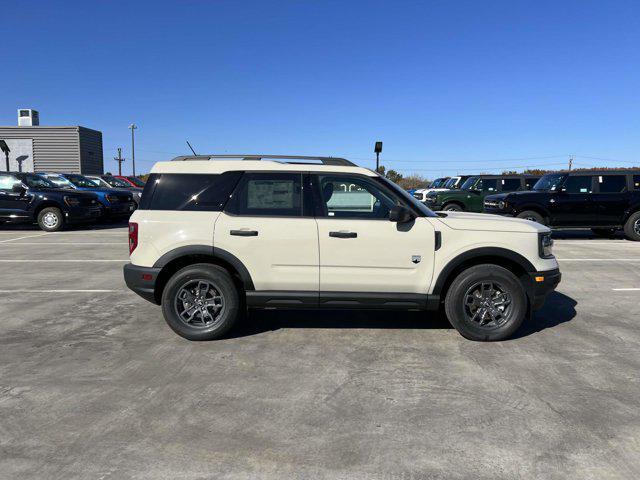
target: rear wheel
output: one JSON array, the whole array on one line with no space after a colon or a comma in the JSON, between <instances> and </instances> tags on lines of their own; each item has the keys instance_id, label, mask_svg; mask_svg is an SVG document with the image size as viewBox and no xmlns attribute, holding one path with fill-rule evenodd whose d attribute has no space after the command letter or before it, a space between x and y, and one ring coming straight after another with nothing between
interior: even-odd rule
<instances>
[{"instance_id":1,"label":"rear wheel","mask_svg":"<svg viewBox=\"0 0 640 480\"><path fill-rule=\"evenodd\" d=\"M454 203L451 203L444 205L445 206L441 209L444 211L462 211L463 209L461 205Z\"/></svg>"},{"instance_id":2,"label":"rear wheel","mask_svg":"<svg viewBox=\"0 0 640 480\"><path fill-rule=\"evenodd\" d=\"M64 225L64 217L61 210L56 207L47 207L40 211L37 217L37 222L39 226L43 231L52 232L60 230Z\"/></svg>"},{"instance_id":3,"label":"rear wheel","mask_svg":"<svg viewBox=\"0 0 640 480\"><path fill-rule=\"evenodd\" d=\"M454 280L446 294L445 301L445 312L449 320L462 336L468 339L478 341L496 341L508 338L517 330L526 316L527 308L527 301L525 291L520 281L513 273L502 267L490 264L484 264L468 268L459 274Z\"/></svg>"},{"instance_id":4,"label":"rear wheel","mask_svg":"<svg viewBox=\"0 0 640 480\"><path fill-rule=\"evenodd\" d=\"M635 241L640 241L640 211L634 213L630 216L625 224L624 229L625 234L628 239Z\"/></svg>"},{"instance_id":5,"label":"rear wheel","mask_svg":"<svg viewBox=\"0 0 640 480\"><path fill-rule=\"evenodd\" d=\"M518 218L524 219L535 222L545 225L545 220L543 216L537 212L528 210L530 211L524 211L518 214L517 217Z\"/></svg>"},{"instance_id":6,"label":"rear wheel","mask_svg":"<svg viewBox=\"0 0 640 480\"><path fill-rule=\"evenodd\" d=\"M219 338L227 332L234 324L238 317L240 304L238 292L228 272L219 266L207 264L195 264L179 270L168 282L164 289L162 297L162 309L164 317L169 326L179 335L190 340L211 340Z\"/></svg>"}]
</instances>

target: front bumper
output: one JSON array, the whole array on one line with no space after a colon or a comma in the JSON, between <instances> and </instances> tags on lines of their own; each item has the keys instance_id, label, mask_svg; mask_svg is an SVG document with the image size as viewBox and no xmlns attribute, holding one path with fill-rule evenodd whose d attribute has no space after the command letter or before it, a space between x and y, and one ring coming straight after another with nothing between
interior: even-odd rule
<instances>
[{"instance_id":1,"label":"front bumper","mask_svg":"<svg viewBox=\"0 0 640 480\"><path fill-rule=\"evenodd\" d=\"M161 269L152 267L143 267L130 264L125 264L123 268L124 277L127 287L146 300L159 305L159 301L155 298L155 289L157 278Z\"/></svg>"},{"instance_id":2,"label":"front bumper","mask_svg":"<svg viewBox=\"0 0 640 480\"><path fill-rule=\"evenodd\" d=\"M122 217L131 215L136 209L136 203L133 201L129 202L105 205L105 217Z\"/></svg>"},{"instance_id":3,"label":"front bumper","mask_svg":"<svg viewBox=\"0 0 640 480\"><path fill-rule=\"evenodd\" d=\"M78 223L93 222L97 220L101 217L102 213L102 208L98 205L87 207L70 207L64 211L65 220L69 223Z\"/></svg>"},{"instance_id":4,"label":"front bumper","mask_svg":"<svg viewBox=\"0 0 640 480\"><path fill-rule=\"evenodd\" d=\"M537 310L543 306L547 295L555 289L561 280L561 274L558 268L552 270L529 273L530 277L530 283L531 287L529 293L532 309Z\"/></svg>"}]
</instances>

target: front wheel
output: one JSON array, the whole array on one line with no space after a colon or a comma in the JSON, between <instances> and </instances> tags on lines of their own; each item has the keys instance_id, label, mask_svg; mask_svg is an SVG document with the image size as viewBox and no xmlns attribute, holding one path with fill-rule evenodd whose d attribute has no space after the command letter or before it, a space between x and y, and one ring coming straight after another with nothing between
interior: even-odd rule
<instances>
[{"instance_id":1,"label":"front wheel","mask_svg":"<svg viewBox=\"0 0 640 480\"><path fill-rule=\"evenodd\" d=\"M64 225L64 217L61 210L56 207L47 207L40 211L37 217L37 222L42 231L53 232L60 230Z\"/></svg>"},{"instance_id":2,"label":"front wheel","mask_svg":"<svg viewBox=\"0 0 640 480\"><path fill-rule=\"evenodd\" d=\"M531 221L544 225L545 225L545 220L543 216L538 213L534 211L523 211L517 215L517 218L525 219Z\"/></svg>"},{"instance_id":3,"label":"front wheel","mask_svg":"<svg viewBox=\"0 0 640 480\"><path fill-rule=\"evenodd\" d=\"M494 341L503 340L511 336L519 327L525 318L527 310L527 301L525 291L522 284L514 274L502 267L490 264L484 264L468 268L459 274L454 280L446 294L445 301L445 312L450 322L462 336L468 339L478 341Z\"/></svg>"},{"instance_id":4,"label":"front wheel","mask_svg":"<svg viewBox=\"0 0 640 480\"><path fill-rule=\"evenodd\" d=\"M624 232L627 238L634 241L640 241L640 211L634 213L630 216L625 224L624 228Z\"/></svg>"},{"instance_id":5,"label":"front wheel","mask_svg":"<svg viewBox=\"0 0 640 480\"><path fill-rule=\"evenodd\" d=\"M181 269L171 277L164 289L162 296L162 311L167 324L179 335L190 340L213 340L221 337L231 328L238 318L240 302L238 292L228 272L219 266L207 264L194 264Z\"/></svg>"},{"instance_id":6,"label":"front wheel","mask_svg":"<svg viewBox=\"0 0 640 480\"><path fill-rule=\"evenodd\" d=\"M449 203L451 204L447 204L441 209L444 211L461 211L463 210L461 206L459 204L453 203Z\"/></svg>"}]
</instances>

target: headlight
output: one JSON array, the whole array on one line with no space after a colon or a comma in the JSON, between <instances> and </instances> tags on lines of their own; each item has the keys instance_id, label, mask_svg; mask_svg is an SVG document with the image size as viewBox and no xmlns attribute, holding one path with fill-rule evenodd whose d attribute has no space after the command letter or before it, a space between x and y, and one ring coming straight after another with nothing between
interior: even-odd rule
<instances>
[{"instance_id":1,"label":"headlight","mask_svg":"<svg viewBox=\"0 0 640 480\"><path fill-rule=\"evenodd\" d=\"M552 250L553 244L553 240L551 237L551 233L539 233L539 256L546 259L553 258L553 254Z\"/></svg>"},{"instance_id":2,"label":"headlight","mask_svg":"<svg viewBox=\"0 0 640 480\"><path fill-rule=\"evenodd\" d=\"M109 194L105 195L106 200L110 203L117 203L118 199L116 198L118 197Z\"/></svg>"},{"instance_id":3,"label":"headlight","mask_svg":"<svg viewBox=\"0 0 640 480\"><path fill-rule=\"evenodd\" d=\"M69 196L64 196L63 199L66 205L67 205L71 207L75 207L80 205L80 201L77 197Z\"/></svg>"}]
</instances>

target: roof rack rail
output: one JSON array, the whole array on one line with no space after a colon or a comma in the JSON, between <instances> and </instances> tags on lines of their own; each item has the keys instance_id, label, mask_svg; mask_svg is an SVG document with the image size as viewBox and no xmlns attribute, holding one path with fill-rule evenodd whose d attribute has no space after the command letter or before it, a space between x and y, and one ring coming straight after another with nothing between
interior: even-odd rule
<instances>
[{"instance_id":1,"label":"roof rack rail","mask_svg":"<svg viewBox=\"0 0 640 480\"><path fill-rule=\"evenodd\" d=\"M324 165L347 166L358 166L352 162L343 158L333 157L305 156L283 155L258 155L254 154L244 155L232 154L234 155L197 155L179 156L172 159L172 161L187 161L198 160L202 161L228 159L249 160L253 161L268 160L280 161L281 163L300 164L307 164L307 161L319 161Z\"/></svg>"}]
</instances>

